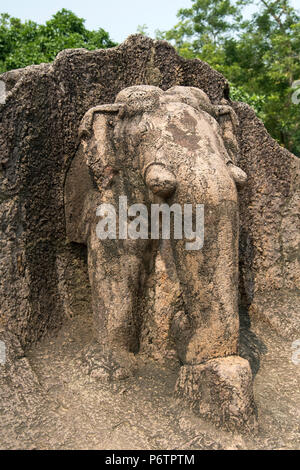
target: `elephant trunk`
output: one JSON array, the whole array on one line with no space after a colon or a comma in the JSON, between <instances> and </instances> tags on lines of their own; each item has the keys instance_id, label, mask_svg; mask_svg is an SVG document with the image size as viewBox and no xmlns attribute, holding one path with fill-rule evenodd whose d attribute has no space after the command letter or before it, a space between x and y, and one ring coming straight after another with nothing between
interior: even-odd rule
<instances>
[{"instance_id":1,"label":"elephant trunk","mask_svg":"<svg viewBox=\"0 0 300 470\"><path fill-rule=\"evenodd\" d=\"M148 165L144 173L146 186L155 194L165 199L171 196L174 192L176 188L177 184L176 178L172 172L166 168L164 164L154 162Z\"/></svg>"},{"instance_id":2,"label":"elephant trunk","mask_svg":"<svg viewBox=\"0 0 300 470\"><path fill-rule=\"evenodd\" d=\"M232 163L232 162L228 162L227 165L228 170L235 182L238 186L244 186L247 180L247 174L241 169Z\"/></svg>"}]
</instances>

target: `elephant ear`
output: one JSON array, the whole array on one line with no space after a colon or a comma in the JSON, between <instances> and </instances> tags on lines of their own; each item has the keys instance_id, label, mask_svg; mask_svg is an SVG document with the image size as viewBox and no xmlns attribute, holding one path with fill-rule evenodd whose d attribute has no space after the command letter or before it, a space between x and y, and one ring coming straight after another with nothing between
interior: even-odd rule
<instances>
[{"instance_id":1,"label":"elephant ear","mask_svg":"<svg viewBox=\"0 0 300 470\"><path fill-rule=\"evenodd\" d=\"M238 161L239 153L239 145L237 139L237 131L239 124L237 116L233 109L227 105L215 105L214 108L215 116L221 128L223 140L228 154L231 161L236 165Z\"/></svg>"},{"instance_id":2,"label":"elephant ear","mask_svg":"<svg viewBox=\"0 0 300 470\"><path fill-rule=\"evenodd\" d=\"M85 217L85 213L87 194L90 198L93 191L99 197L104 190L110 185L115 174L115 154L112 141L113 127L111 122L120 110L120 105L110 104L112 105L103 105L92 108L84 115L79 128L79 144L77 150L66 175L64 190L64 202L65 208L66 230L69 240L79 243L85 243L86 236Z\"/></svg>"},{"instance_id":3,"label":"elephant ear","mask_svg":"<svg viewBox=\"0 0 300 470\"><path fill-rule=\"evenodd\" d=\"M83 118L79 130L79 138L82 146L86 164L93 182L95 186L100 192L108 187L111 179L116 168L115 149L114 151L113 140L114 118L121 110L123 106L120 104L109 104L107 105L101 105L90 109Z\"/></svg>"}]
</instances>

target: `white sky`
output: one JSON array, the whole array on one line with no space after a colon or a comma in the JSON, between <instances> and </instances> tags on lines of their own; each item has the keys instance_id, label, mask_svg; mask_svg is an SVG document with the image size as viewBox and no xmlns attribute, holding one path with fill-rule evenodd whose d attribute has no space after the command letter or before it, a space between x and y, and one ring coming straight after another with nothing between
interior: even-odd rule
<instances>
[{"instance_id":1,"label":"white sky","mask_svg":"<svg viewBox=\"0 0 300 470\"><path fill-rule=\"evenodd\" d=\"M63 8L73 11L76 15L85 19L85 24L88 29L97 29L101 27L108 31L112 39L118 42L122 42L128 36L136 32L138 25L146 24L148 27L148 35L153 37L155 29L165 30L169 29L175 25L177 21L176 14L180 8L191 7L192 0L71 0L53 0L49 1L37 0L0 0L0 13L8 13L23 20L30 19L39 23L45 23L54 13ZM292 0L291 2L294 7L300 9L300 0Z\"/></svg>"}]
</instances>

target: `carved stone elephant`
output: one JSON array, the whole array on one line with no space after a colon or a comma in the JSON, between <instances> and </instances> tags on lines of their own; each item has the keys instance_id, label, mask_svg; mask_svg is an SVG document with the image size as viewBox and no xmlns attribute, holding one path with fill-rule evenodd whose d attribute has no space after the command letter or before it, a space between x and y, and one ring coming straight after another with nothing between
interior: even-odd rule
<instances>
[{"instance_id":1,"label":"carved stone elephant","mask_svg":"<svg viewBox=\"0 0 300 470\"><path fill-rule=\"evenodd\" d=\"M172 329L182 366L175 393L193 404L203 416L220 417L214 421L223 423L225 414L230 422L254 422L254 408L252 392L252 377L248 362L238 356L239 319L238 314L238 208L237 185L244 184L247 176L234 164L238 149L235 133L238 122L233 110L227 105L213 106L205 93L196 88L176 86L165 92L154 86L134 86L123 90L117 96L114 104L103 105L90 109L84 117L79 132L81 142L66 179L65 196L67 235L71 241L88 244L88 265L96 329L102 353L113 365L110 371L110 376L119 377L126 375L133 358L139 347L139 333L142 320L138 306L139 297L152 262L158 242L150 239L99 240L96 233L97 218L96 207L107 202L118 208L120 196L127 195L128 204L141 203L149 207L155 203L204 205L204 244L201 250L187 250L183 239L170 239L185 306L185 310L174 317ZM107 374L107 366L104 365L99 376ZM228 396L223 399L224 387Z\"/></svg>"}]
</instances>

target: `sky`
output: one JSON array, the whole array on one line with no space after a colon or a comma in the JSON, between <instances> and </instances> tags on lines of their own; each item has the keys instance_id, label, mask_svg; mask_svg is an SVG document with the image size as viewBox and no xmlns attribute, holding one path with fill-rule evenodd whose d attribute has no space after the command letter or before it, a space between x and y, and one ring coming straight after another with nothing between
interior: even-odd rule
<instances>
[{"instance_id":1,"label":"sky","mask_svg":"<svg viewBox=\"0 0 300 470\"><path fill-rule=\"evenodd\" d=\"M191 7L192 0L53 0L49 1L37 0L1 0L0 7L0 13L7 13L23 20L30 19L39 23L44 23L55 13L63 8L71 10L78 16L86 20L86 27L91 30L95 29L102 28L109 32L111 38L117 42L121 42L127 38L130 34L137 32L137 26L146 24L148 27L147 34L154 38L156 29L163 30L167 30L173 27L178 21L176 15L180 8ZM299 9L299 0L291 0L292 5Z\"/></svg>"},{"instance_id":2,"label":"sky","mask_svg":"<svg viewBox=\"0 0 300 470\"><path fill-rule=\"evenodd\" d=\"M165 30L169 29L175 25L177 21L176 14L179 9L188 7L192 4L191 0L77 0L53 0L49 1L37 0L0 0L0 13L6 12L11 15L23 19L21 20L30 19L39 23L43 23L59 10L63 8L71 10L78 16L86 20L85 26L89 29L97 29L101 27L109 32L111 38L117 42L121 42L126 39L129 35L137 32L137 26L146 24L148 27L149 36L154 36L155 29Z\"/></svg>"}]
</instances>

